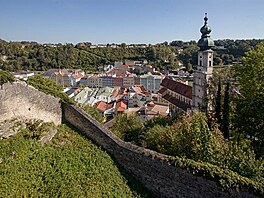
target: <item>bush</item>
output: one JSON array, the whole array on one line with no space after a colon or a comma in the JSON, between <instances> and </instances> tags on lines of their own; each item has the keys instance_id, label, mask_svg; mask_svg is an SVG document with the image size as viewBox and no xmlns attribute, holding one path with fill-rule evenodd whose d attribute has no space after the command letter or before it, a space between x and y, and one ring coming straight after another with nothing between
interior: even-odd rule
<instances>
[{"instance_id":1,"label":"bush","mask_svg":"<svg viewBox=\"0 0 264 198\"><path fill-rule=\"evenodd\" d=\"M138 144L140 143L142 137L143 129L143 125L142 123L136 115L127 116L126 114L121 114L115 117L115 124L113 125L112 130L119 138L125 141L132 142Z\"/></svg>"},{"instance_id":2,"label":"bush","mask_svg":"<svg viewBox=\"0 0 264 198\"><path fill-rule=\"evenodd\" d=\"M4 71L0 69L0 85L4 85L2 84L9 82L13 82L15 80L13 75L6 71Z\"/></svg>"},{"instance_id":3,"label":"bush","mask_svg":"<svg viewBox=\"0 0 264 198\"><path fill-rule=\"evenodd\" d=\"M42 146L36 138L31 138L29 134L33 134L37 135L38 128L39 123L32 123L28 125L32 130L27 129L8 139L0 141L0 191L1 197L141 197L141 195L129 188L127 179L123 176L111 157L97 147L84 137L80 135L65 125L59 126L57 133L51 142ZM31 131L36 129L37 131Z\"/></svg>"},{"instance_id":4,"label":"bush","mask_svg":"<svg viewBox=\"0 0 264 198\"><path fill-rule=\"evenodd\" d=\"M57 84L53 80L39 76L40 75L35 75L35 76L28 79L27 82L27 83L31 85L37 89L47 94L51 95L55 97L60 98L61 102L69 103L71 104L75 103L73 99L69 98L67 94L63 92L63 87Z\"/></svg>"},{"instance_id":5,"label":"bush","mask_svg":"<svg viewBox=\"0 0 264 198\"><path fill-rule=\"evenodd\" d=\"M103 123L104 119L104 118L101 112L97 109L88 105L83 105L82 108L83 110L97 120L98 122Z\"/></svg>"},{"instance_id":6,"label":"bush","mask_svg":"<svg viewBox=\"0 0 264 198\"><path fill-rule=\"evenodd\" d=\"M244 177L226 168L222 168L218 166L210 164L211 163L205 162L197 162L193 160L177 157L170 157L170 163L175 166L181 168L186 169L194 175L201 176L207 178L216 182L220 185L221 185L224 190L236 189L237 191L244 190L242 191L247 191L256 195L260 197L263 197L264 192L264 188L263 179L260 181L255 181L246 177Z\"/></svg>"},{"instance_id":7,"label":"bush","mask_svg":"<svg viewBox=\"0 0 264 198\"><path fill-rule=\"evenodd\" d=\"M256 160L253 150L250 146L241 145L225 140L221 132L216 128L210 130L207 124L207 120L205 115L201 113L197 113L193 115L185 117L171 126L164 126L156 125L147 131L144 137L146 146L149 148L168 155L174 156L178 156L191 159L196 161L207 162L216 165L220 167L229 169L243 176L259 181L263 180L264 175L263 168L263 160Z\"/></svg>"}]
</instances>

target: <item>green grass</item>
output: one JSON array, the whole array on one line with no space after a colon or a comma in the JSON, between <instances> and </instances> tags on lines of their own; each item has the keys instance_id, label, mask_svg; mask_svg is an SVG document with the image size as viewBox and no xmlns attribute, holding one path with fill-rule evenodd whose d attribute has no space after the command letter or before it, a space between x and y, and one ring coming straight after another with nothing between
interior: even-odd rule
<instances>
[{"instance_id":1,"label":"green grass","mask_svg":"<svg viewBox=\"0 0 264 198\"><path fill-rule=\"evenodd\" d=\"M60 98L60 101L63 102L73 104L76 102L71 98L69 98L67 94L63 92L63 87L52 80L48 78L45 78L41 76L37 75L33 76L35 77L30 77L27 81L27 83L34 87L40 91L58 98Z\"/></svg>"},{"instance_id":2,"label":"green grass","mask_svg":"<svg viewBox=\"0 0 264 198\"><path fill-rule=\"evenodd\" d=\"M27 134L31 132L27 129L12 137L6 140L0 140L0 197L138 197L147 196L132 190L128 184L128 179L123 175L109 155L103 151L86 138L74 131L66 125L61 125L56 135L50 143L43 146L35 139L31 138Z\"/></svg>"}]
</instances>

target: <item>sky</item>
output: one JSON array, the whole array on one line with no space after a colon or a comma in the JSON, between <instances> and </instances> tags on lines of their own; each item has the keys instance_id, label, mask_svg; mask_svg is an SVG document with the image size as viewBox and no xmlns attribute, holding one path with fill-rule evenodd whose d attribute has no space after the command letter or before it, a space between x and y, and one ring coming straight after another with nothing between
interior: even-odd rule
<instances>
[{"instance_id":1,"label":"sky","mask_svg":"<svg viewBox=\"0 0 264 198\"><path fill-rule=\"evenodd\" d=\"M264 0L0 0L0 38L9 41L35 41L41 43L69 43L90 42L94 44L119 43L142 43L151 44L160 43L166 41L181 40L186 41L195 40L199 40L201 33L198 31L203 24L204 13L208 13L208 23L212 29L211 36L214 39L264 39Z\"/></svg>"}]
</instances>

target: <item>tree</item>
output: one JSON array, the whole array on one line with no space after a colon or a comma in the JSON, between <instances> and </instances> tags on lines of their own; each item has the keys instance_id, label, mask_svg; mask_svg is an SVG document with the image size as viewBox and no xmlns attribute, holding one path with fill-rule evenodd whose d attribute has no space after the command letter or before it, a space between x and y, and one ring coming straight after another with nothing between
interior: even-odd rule
<instances>
[{"instance_id":1,"label":"tree","mask_svg":"<svg viewBox=\"0 0 264 198\"><path fill-rule=\"evenodd\" d=\"M224 100L223 111L223 115L222 128L225 139L229 139L230 133L229 129L230 123L229 101L229 92L230 82L227 82L227 83L225 91Z\"/></svg>"},{"instance_id":2,"label":"tree","mask_svg":"<svg viewBox=\"0 0 264 198\"><path fill-rule=\"evenodd\" d=\"M121 43L121 48L126 48L127 44L126 46L126 43Z\"/></svg>"},{"instance_id":3,"label":"tree","mask_svg":"<svg viewBox=\"0 0 264 198\"><path fill-rule=\"evenodd\" d=\"M115 124L113 125L112 130L119 138L125 140L123 141L133 142L139 144L140 142L143 125L142 123L136 115L131 115L129 116L125 114L121 114L117 116L116 117Z\"/></svg>"},{"instance_id":4,"label":"tree","mask_svg":"<svg viewBox=\"0 0 264 198\"><path fill-rule=\"evenodd\" d=\"M180 47L179 48L183 47L184 44L183 41L172 41L170 44L170 46Z\"/></svg>"},{"instance_id":5,"label":"tree","mask_svg":"<svg viewBox=\"0 0 264 198\"><path fill-rule=\"evenodd\" d=\"M97 109L88 105L84 105L83 107L82 105L82 109L87 113L90 115L99 122L102 123L103 123L104 118L101 112Z\"/></svg>"},{"instance_id":6,"label":"tree","mask_svg":"<svg viewBox=\"0 0 264 198\"><path fill-rule=\"evenodd\" d=\"M219 78L218 85L216 100L215 114L216 120L217 118L217 122L220 126L221 124L221 120L222 122L221 115L221 81Z\"/></svg>"},{"instance_id":7,"label":"tree","mask_svg":"<svg viewBox=\"0 0 264 198\"><path fill-rule=\"evenodd\" d=\"M263 122L264 114L264 52L264 43L261 43L256 49L249 51L243 59L243 64L235 67L236 74L239 80L240 87L239 94L239 98L237 102L237 108L235 124L239 132L243 134L252 138L255 151L258 157L264 156L264 120Z\"/></svg>"}]
</instances>

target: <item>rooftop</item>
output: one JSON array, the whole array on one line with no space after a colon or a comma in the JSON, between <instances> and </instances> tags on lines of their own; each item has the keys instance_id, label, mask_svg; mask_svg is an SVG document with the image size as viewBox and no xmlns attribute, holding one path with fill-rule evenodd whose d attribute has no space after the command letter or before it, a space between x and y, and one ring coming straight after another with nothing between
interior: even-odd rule
<instances>
[{"instance_id":1,"label":"rooftop","mask_svg":"<svg viewBox=\"0 0 264 198\"><path fill-rule=\"evenodd\" d=\"M184 96L190 99L192 99L192 87L190 86L177 81L171 78L164 78L161 84L161 86L162 86L174 92L179 93L179 94Z\"/></svg>"}]
</instances>

